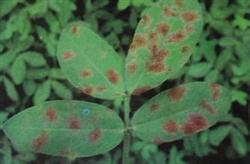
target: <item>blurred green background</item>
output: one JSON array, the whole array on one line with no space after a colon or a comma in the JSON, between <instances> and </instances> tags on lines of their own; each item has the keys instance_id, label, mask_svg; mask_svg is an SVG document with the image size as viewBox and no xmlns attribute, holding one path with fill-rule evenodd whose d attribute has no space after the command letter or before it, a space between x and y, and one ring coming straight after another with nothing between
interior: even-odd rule
<instances>
[{"instance_id":1,"label":"blurred green background","mask_svg":"<svg viewBox=\"0 0 250 164\"><path fill-rule=\"evenodd\" d=\"M65 25L74 20L82 20L90 24L92 29L108 41L124 58L131 40L142 10L156 0L0 0L0 123L4 122L8 118L30 106L47 100L62 99L70 99L85 100L104 104L120 112L120 101L102 101L90 97L81 93L70 85L64 77L58 65L55 54L58 37ZM159 92L175 85L192 81L208 81L217 82L227 87L232 91L233 99L233 104L229 114L220 123L206 131L179 141L160 145L148 144L136 139L133 140L131 154L135 164L219 164L223 163L232 164L250 164L249 120L250 112L249 100L250 84L250 0L200 0L203 9L204 27L197 50L192 56L190 61L175 78L166 82L161 86L138 97L133 97L132 106L133 112L149 98ZM69 163L80 164L115 164L120 163L121 153L121 146L104 155L78 159L72 162L64 158L53 157L44 155L20 152L16 151L1 131L0 138L0 164L65 164Z\"/></svg>"}]
</instances>

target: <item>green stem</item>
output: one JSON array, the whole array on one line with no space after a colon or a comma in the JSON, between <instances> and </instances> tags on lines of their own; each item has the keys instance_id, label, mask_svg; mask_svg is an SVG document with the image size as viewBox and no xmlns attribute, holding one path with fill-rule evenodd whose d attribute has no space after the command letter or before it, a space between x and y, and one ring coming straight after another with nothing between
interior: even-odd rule
<instances>
[{"instance_id":1,"label":"green stem","mask_svg":"<svg viewBox=\"0 0 250 164\"><path fill-rule=\"evenodd\" d=\"M130 96L126 96L124 99L124 112L125 128L125 133L123 145L123 155L122 164L129 164L130 158L129 160L130 144L130 133L129 129L130 125L130 116L129 118L130 112Z\"/></svg>"}]
</instances>

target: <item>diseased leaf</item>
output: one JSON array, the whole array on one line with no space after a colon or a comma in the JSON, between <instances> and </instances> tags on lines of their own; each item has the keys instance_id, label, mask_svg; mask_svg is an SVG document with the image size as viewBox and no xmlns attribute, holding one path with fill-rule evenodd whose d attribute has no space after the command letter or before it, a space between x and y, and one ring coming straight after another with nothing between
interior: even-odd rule
<instances>
[{"instance_id":1,"label":"diseased leaf","mask_svg":"<svg viewBox=\"0 0 250 164\"><path fill-rule=\"evenodd\" d=\"M193 82L195 83L190 83L176 87L159 94L150 100L137 111L134 116L132 120L132 126L134 130L134 134L140 138L147 141L159 143L173 141L200 131L208 128L215 124L218 121L227 113L230 107L231 103L231 97L229 91L218 84L202 82Z\"/></svg>"},{"instance_id":2,"label":"diseased leaf","mask_svg":"<svg viewBox=\"0 0 250 164\"><path fill-rule=\"evenodd\" d=\"M112 149L122 141L124 129L122 121L115 112L112 111L103 106L82 101L65 101L61 100L59 101L54 101L46 102L41 105L32 107L22 112L8 120L3 127L5 134L9 137L16 148L23 151L32 151L57 156L66 156L71 158L92 156L106 152Z\"/></svg>"},{"instance_id":3,"label":"diseased leaf","mask_svg":"<svg viewBox=\"0 0 250 164\"><path fill-rule=\"evenodd\" d=\"M126 72L125 74L128 93L139 94L157 86L166 80L170 78L172 74L176 73L186 63L193 51L198 40L202 27L200 4L195 0L183 1L185 0L169 0L157 3L145 11L137 28L131 45L130 46L126 62Z\"/></svg>"},{"instance_id":4,"label":"diseased leaf","mask_svg":"<svg viewBox=\"0 0 250 164\"><path fill-rule=\"evenodd\" d=\"M58 44L58 49L57 54L59 62L67 78L74 86L79 88L85 93L95 97L106 99L113 99L119 96L124 95L124 89L123 76L124 64L121 56L118 55L111 46L97 35L91 30L87 26L87 25L81 22L76 22L67 26L63 31Z\"/></svg>"}]
</instances>

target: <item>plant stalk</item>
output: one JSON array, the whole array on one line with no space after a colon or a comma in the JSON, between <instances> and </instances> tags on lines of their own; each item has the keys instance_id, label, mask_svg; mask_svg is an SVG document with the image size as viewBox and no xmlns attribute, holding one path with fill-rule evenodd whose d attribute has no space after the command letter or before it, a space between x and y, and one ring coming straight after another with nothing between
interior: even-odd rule
<instances>
[{"instance_id":1,"label":"plant stalk","mask_svg":"<svg viewBox=\"0 0 250 164\"><path fill-rule=\"evenodd\" d=\"M123 153L122 164L129 164L130 158L129 156L130 152L130 137L131 139L129 127L130 127L130 116L129 118L130 112L130 96L126 96L124 99L124 113L125 129L125 134L123 144Z\"/></svg>"}]
</instances>

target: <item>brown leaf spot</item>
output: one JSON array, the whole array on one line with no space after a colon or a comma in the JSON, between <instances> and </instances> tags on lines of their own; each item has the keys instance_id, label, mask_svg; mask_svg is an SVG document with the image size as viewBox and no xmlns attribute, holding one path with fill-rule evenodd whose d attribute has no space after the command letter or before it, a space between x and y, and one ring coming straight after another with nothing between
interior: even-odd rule
<instances>
[{"instance_id":1,"label":"brown leaf spot","mask_svg":"<svg viewBox=\"0 0 250 164\"><path fill-rule=\"evenodd\" d=\"M165 141L160 138L161 137L157 137L154 139L154 143L158 145L163 144Z\"/></svg>"},{"instance_id":2,"label":"brown leaf spot","mask_svg":"<svg viewBox=\"0 0 250 164\"><path fill-rule=\"evenodd\" d=\"M80 122L79 118L78 118L75 116L71 116L68 120L68 125L70 129L80 129Z\"/></svg>"},{"instance_id":3,"label":"brown leaf spot","mask_svg":"<svg viewBox=\"0 0 250 164\"><path fill-rule=\"evenodd\" d=\"M183 46L181 50L182 53L185 54L189 52L189 47L187 46Z\"/></svg>"},{"instance_id":4,"label":"brown leaf spot","mask_svg":"<svg viewBox=\"0 0 250 164\"><path fill-rule=\"evenodd\" d=\"M50 108L48 108L46 112L46 116L48 120L48 121L53 122L57 119L57 114L55 110L56 109Z\"/></svg>"},{"instance_id":5,"label":"brown leaf spot","mask_svg":"<svg viewBox=\"0 0 250 164\"><path fill-rule=\"evenodd\" d=\"M65 51L63 55L63 59L66 60L68 60L75 56L74 52L70 50L69 51Z\"/></svg>"},{"instance_id":6,"label":"brown leaf spot","mask_svg":"<svg viewBox=\"0 0 250 164\"><path fill-rule=\"evenodd\" d=\"M189 135L201 130L205 128L206 126L207 128L207 121L204 117L204 116L197 114L191 114L188 119L186 123L184 124L182 128L183 128L184 133Z\"/></svg>"},{"instance_id":7,"label":"brown leaf spot","mask_svg":"<svg viewBox=\"0 0 250 164\"><path fill-rule=\"evenodd\" d=\"M81 91L86 94L89 95L91 95L92 94L94 90L93 87L83 87L85 88L81 88Z\"/></svg>"},{"instance_id":8,"label":"brown leaf spot","mask_svg":"<svg viewBox=\"0 0 250 164\"><path fill-rule=\"evenodd\" d=\"M172 11L170 11L172 10L167 7L164 7L163 10L164 15L167 17L172 16L176 16L177 14Z\"/></svg>"},{"instance_id":9,"label":"brown leaf spot","mask_svg":"<svg viewBox=\"0 0 250 164\"><path fill-rule=\"evenodd\" d=\"M155 32L150 32L148 35L149 40L154 43L156 42L157 38L157 33Z\"/></svg>"},{"instance_id":10,"label":"brown leaf spot","mask_svg":"<svg viewBox=\"0 0 250 164\"><path fill-rule=\"evenodd\" d=\"M39 149L46 143L48 136L46 132L42 132L38 137L39 138L34 139L32 142L32 147L35 149Z\"/></svg>"},{"instance_id":11,"label":"brown leaf spot","mask_svg":"<svg viewBox=\"0 0 250 164\"><path fill-rule=\"evenodd\" d=\"M211 114L214 114L215 112L214 107L206 101L204 100L202 100L200 104L201 108L202 108L206 110Z\"/></svg>"},{"instance_id":12,"label":"brown leaf spot","mask_svg":"<svg viewBox=\"0 0 250 164\"><path fill-rule=\"evenodd\" d=\"M158 110L160 106L159 103L152 103L150 106L150 111L153 111L151 112Z\"/></svg>"},{"instance_id":13,"label":"brown leaf spot","mask_svg":"<svg viewBox=\"0 0 250 164\"><path fill-rule=\"evenodd\" d=\"M183 87L177 87L170 89L168 95L169 93L169 96L170 100L175 101L180 101L183 96L185 92L185 88Z\"/></svg>"},{"instance_id":14,"label":"brown leaf spot","mask_svg":"<svg viewBox=\"0 0 250 164\"><path fill-rule=\"evenodd\" d=\"M213 83L209 85L209 89L210 89L213 100L218 100L220 97L220 85Z\"/></svg>"},{"instance_id":15,"label":"brown leaf spot","mask_svg":"<svg viewBox=\"0 0 250 164\"><path fill-rule=\"evenodd\" d=\"M156 45L152 45L154 46L150 47L151 55L151 57L149 61L148 60L146 64L147 66L147 70L150 72L157 73L161 72L165 70L164 60L167 55L168 52L166 50L162 50L158 49Z\"/></svg>"},{"instance_id":16,"label":"brown leaf spot","mask_svg":"<svg viewBox=\"0 0 250 164\"><path fill-rule=\"evenodd\" d=\"M167 121L163 126L164 130L169 133L176 133L178 129L178 126L175 121L171 120L169 121Z\"/></svg>"},{"instance_id":17,"label":"brown leaf spot","mask_svg":"<svg viewBox=\"0 0 250 164\"><path fill-rule=\"evenodd\" d=\"M113 69L109 69L106 73L106 75L109 81L113 84L117 84L119 80L119 76L117 72L115 72L117 71Z\"/></svg>"},{"instance_id":18,"label":"brown leaf spot","mask_svg":"<svg viewBox=\"0 0 250 164\"><path fill-rule=\"evenodd\" d=\"M137 68L137 64L133 62L131 64L130 62L127 66L127 69L129 74L134 74L136 72Z\"/></svg>"},{"instance_id":19,"label":"brown leaf spot","mask_svg":"<svg viewBox=\"0 0 250 164\"><path fill-rule=\"evenodd\" d=\"M193 22L197 17L194 13L190 12L187 12L182 15L183 19L187 22Z\"/></svg>"},{"instance_id":20,"label":"brown leaf spot","mask_svg":"<svg viewBox=\"0 0 250 164\"><path fill-rule=\"evenodd\" d=\"M97 89L98 92L102 92L105 91L106 88L103 86L98 86Z\"/></svg>"},{"instance_id":21,"label":"brown leaf spot","mask_svg":"<svg viewBox=\"0 0 250 164\"><path fill-rule=\"evenodd\" d=\"M80 75L82 76L80 77L86 78L92 76L92 71L88 69L84 69L85 70L82 70Z\"/></svg>"},{"instance_id":22,"label":"brown leaf spot","mask_svg":"<svg viewBox=\"0 0 250 164\"><path fill-rule=\"evenodd\" d=\"M99 138L100 140L101 134L101 130L98 128L95 129L89 134L89 138L91 142L96 142Z\"/></svg>"},{"instance_id":23,"label":"brown leaf spot","mask_svg":"<svg viewBox=\"0 0 250 164\"><path fill-rule=\"evenodd\" d=\"M148 15L144 15L143 14L142 19L141 21L143 26L147 26L148 25L150 21L150 17Z\"/></svg>"},{"instance_id":24,"label":"brown leaf spot","mask_svg":"<svg viewBox=\"0 0 250 164\"><path fill-rule=\"evenodd\" d=\"M80 34L80 27L78 25L74 25L71 29L72 34L79 36Z\"/></svg>"},{"instance_id":25,"label":"brown leaf spot","mask_svg":"<svg viewBox=\"0 0 250 164\"><path fill-rule=\"evenodd\" d=\"M135 36L130 47L130 50L135 51L136 49L141 47L145 45L146 42L144 37L140 35L136 34L138 35L135 35Z\"/></svg>"},{"instance_id":26,"label":"brown leaf spot","mask_svg":"<svg viewBox=\"0 0 250 164\"><path fill-rule=\"evenodd\" d=\"M184 6L183 1L184 0L175 0L175 3L177 7L183 7Z\"/></svg>"},{"instance_id":27,"label":"brown leaf spot","mask_svg":"<svg viewBox=\"0 0 250 164\"><path fill-rule=\"evenodd\" d=\"M139 95L151 89L151 87L147 86L143 86L145 87L140 87L135 89L133 93L133 95Z\"/></svg>"},{"instance_id":28,"label":"brown leaf spot","mask_svg":"<svg viewBox=\"0 0 250 164\"><path fill-rule=\"evenodd\" d=\"M169 31L169 27L166 23L162 23L157 26L157 31L161 34L165 36Z\"/></svg>"},{"instance_id":29,"label":"brown leaf spot","mask_svg":"<svg viewBox=\"0 0 250 164\"><path fill-rule=\"evenodd\" d=\"M184 39L185 37L185 33L183 32L177 32L177 33L170 36L169 41L172 42L178 42Z\"/></svg>"}]
</instances>

